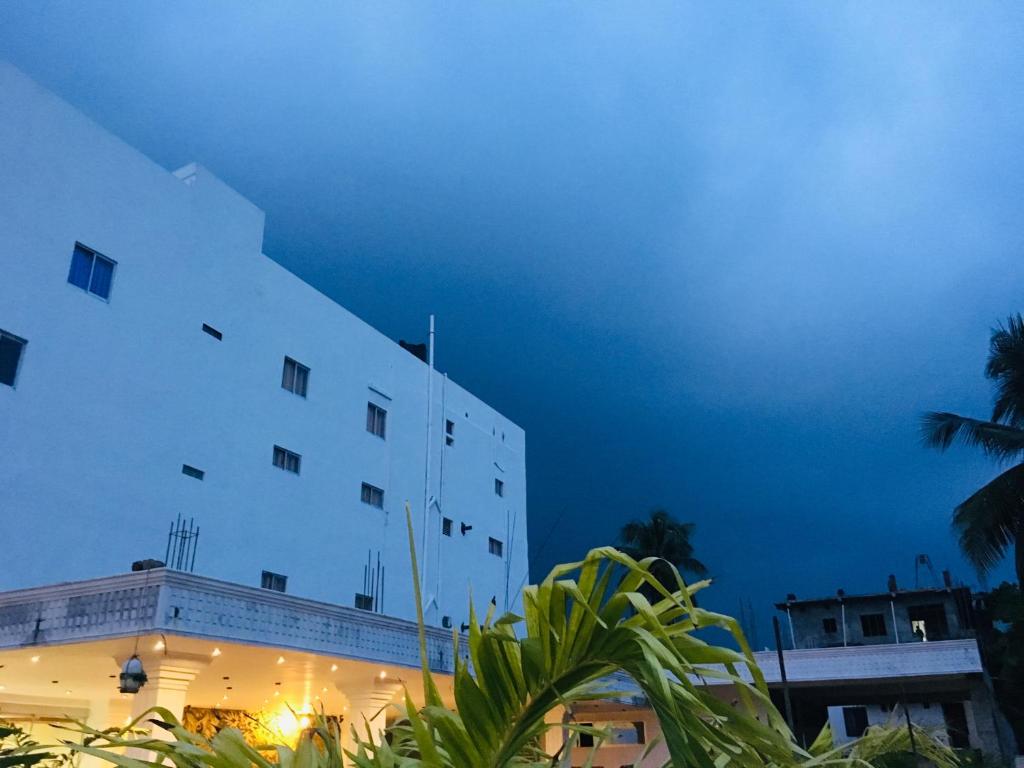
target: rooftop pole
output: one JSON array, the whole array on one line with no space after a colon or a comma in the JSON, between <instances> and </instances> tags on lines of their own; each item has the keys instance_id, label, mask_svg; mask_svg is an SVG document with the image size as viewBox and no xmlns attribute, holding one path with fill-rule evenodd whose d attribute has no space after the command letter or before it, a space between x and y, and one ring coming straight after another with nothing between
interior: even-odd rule
<instances>
[{"instance_id":1,"label":"rooftop pole","mask_svg":"<svg viewBox=\"0 0 1024 768\"><path fill-rule=\"evenodd\" d=\"M786 717L787 724L795 737L795 726L788 682L786 674L783 650L782 646L780 624L777 616L772 615L773 625L778 657L781 680L783 688Z\"/></svg>"}]
</instances>

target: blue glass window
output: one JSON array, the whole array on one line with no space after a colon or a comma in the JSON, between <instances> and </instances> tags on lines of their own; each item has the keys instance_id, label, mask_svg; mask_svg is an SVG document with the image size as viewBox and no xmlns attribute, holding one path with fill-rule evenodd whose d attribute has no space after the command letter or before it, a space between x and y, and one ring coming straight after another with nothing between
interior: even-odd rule
<instances>
[{"instance_id":1,"label":"blue glass window","mask_svg":"<svg viewBox=\"0 0 1024 768\"><path fill-rule=\"evenodd\" d=\"M104 299L109 299L115 262L77 243L74 250L68 278L68 282L92 293Z\"/></svg>"}]
</instances>

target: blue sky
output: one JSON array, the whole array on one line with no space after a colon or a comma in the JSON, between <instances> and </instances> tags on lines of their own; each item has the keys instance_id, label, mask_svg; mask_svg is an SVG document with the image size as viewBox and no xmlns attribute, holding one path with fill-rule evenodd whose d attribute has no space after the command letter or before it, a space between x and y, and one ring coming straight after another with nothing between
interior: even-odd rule
<instances>
[{"instance_id":1,"label":"blue sky","mask_svg":"<svg viewBox=\"0 0 1024 768\"><path fill-rule=\"evenodd\" d=\"M527 429L530 532L535 573L614 539L620 524L659 505L698 525L696 548L718 579L709 603L733 613L744 598L759 608L761 645L767 641L767 604L791 591L805 595L882 589L888 572L910 584L917 552L973 582L947 528L951 508L994 474L996 467L962 449L941 456L919 447L917 418L930 407L986 415L990 391L981 374L990 326L1024 307L1024 152L1024 8L1014 3L767 2L763 3L240 3L16 2L0 4L0 54L169 169L199 160L267 212L265 252L394 338L422 335L429 312L438 314L438 366Z\"/></svg>"}]
</instances>

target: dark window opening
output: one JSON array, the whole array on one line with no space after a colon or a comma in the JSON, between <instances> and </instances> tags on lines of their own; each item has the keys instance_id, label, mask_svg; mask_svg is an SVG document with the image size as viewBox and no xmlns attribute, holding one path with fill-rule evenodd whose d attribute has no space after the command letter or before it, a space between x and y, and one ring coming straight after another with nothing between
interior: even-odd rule
<instances>
[{"instance_id":1,"label":"dark window opening","mask_svg":"<svg viewBox=\"0 0 1024 768\"><path fill-rule=\"evenodd\" d=\"M843 707L843 714L846 737L857 738L862 737L868 726L868 715L866 707Z\"/></svg>"},{"instance_id":2,"label":"dark window opening","mask_svg":"<svg viewBox=\"0 0 1024 768\"><path fill-rule=\"evenodd\" d=\"M360 610L373 611L374 609L374 600L372 596L360 593L356 593L355 598L355 607Z\"/></svg>"},{"instance_id":3,"label":"dark window opening","mask_svg":"<svg viewBox=\"0 0 1024 768\"><path fill-rule=\"evenodd\" d=\"M182 473L188 476L199 480L203 480L205 475L204 471L189 465L183 463L182 468Z\"/></svg>"},{"instance_id":4,"label":"dark window opening","mask_svg":"<svg viewBox=\"0 0 1024 768\"><path fill-rule=\"evenodd\" d=\"M837 631L837 623L836 619L832 617L828 617L823 619L823 631L828 634L835 634Z\"/></svg>"},{"instance_id":5,"label":"dark window opening","mask_svg":"<svg viewBox=\"0 0 1024 768\"><path fill-rule=\"evenodd\" d=\"M366 427L367 431L383 439L386 439L386 425L387 411L371 402L367 403L367 410Z\"/></svg>"},{"instance_id":6,"label":"dark window opening","mask_svg":"<svg viewBox=\"0 0 1024 768\"><path fill-rule=\"evenodd\" d=\"M274 466L299 475L300 469L301 459L300 455L276 445L273 450L273 462Z\"/></svg>"},{"instance_id":7,"label":"dark window opening","mask_svg":"<svg viewBox=\"0 0 1024 768\"><path fill-rule=\"evenodd\" d=\"M915 638L921 640L940 640L949 638L949 629L945 606L941 603L935 603L908 607L908 615Z\"/></svg>"},{"instance_id":8,"label":"dark window opening","mask_svg":"<svg viewBox=\"0 0 1024 768\"><path fill-rule=\"evenodd\" d=\"M494 491L496 495L500 497L504 497L504 482L496 477L494 483Z\"/></svg>"},{"instance_id":9,"label":"dark window opening","mask_svg":"<svg viewBox=\"0 0 1024 768\"><path fill-rule=\"evenodd\" d=\"M879 637L886 636L887 632L884 614L862 614L860 617L863 635L866 637Z\"/></svg>"},{"instance_id":10,"label":"dark window opening","mask_svg":"<svg viewBox=\"0 0 1024 768\"><path fill-rule=\"evenodd\" d=\"M951 748L968 749L970 745L968 723L964 706L962 702L942 703L942 711Z\"/></svg>"},{"instance_id":11,"label":"dark window opening","mask_svg":"<svg viewBox=\"0 0 1024 768\"><path fill-rule=\"evenodd\" d=\"M452 536L452 529L453 521L446 517L442 519L442 534L445 536Z\"/></svg>"},{"instance_id":12,"label":"dark window opening","mask_svg":"<svg viewBox=\"0 0 1024 768\"><path fill-rule=\"evenodd\" d=\"M306 397L310 369L307 367L288 357L285 357L282 378L282 388L302 397Z\"/></svg>"},{"instance_id":13,"label":"dark window opening","mask_svg":"<svg viewBox=\"0 0 1024 768\"><path fill-rule=\"evenodd\" d=\"M76 242L68 277L69 283L104 299L109 299L115 262Z\"/></svg>"},{"instance_id":14,"label":"dark window opening","mask_svg":"<svg viewBox=\"0 0 1024 768\"><path fill-rule=\"evenodd\" d=\"M261 588L284 593L286 590L287 576L280 574L264 570L261 577Z\"/></svg>"},{"instance_id":15,"label":"dark window opening","mask_svg":"<svg viewBox=\"0 0 1024 768\"><path fill-rule=\"evenodd\" d=\"M361 498L362 502L378 508L383 508L383 501L384 491L367 483L362 483L361 490Z\"/></svg>"},{"instance_id":16,"label":"dark window opening","mask_svg":"<svg viewBox=\"0 0 1024 768\"><path fill-rule=\"evenodd\" d=\"M489 553L496 556L501 557L503 556L503 542L492 537L490 537L488 543Z\"/></svg>"},{"instance_id":17,"label":"dark window opening","mask_svg":"<svg viewBox=\"0 0 1024 768\"><path fill-rule=\"evenodd\" d=\"M222 340L223 335L220 331L213 327L205 323L201 325L204 332L218 340Z\"/></svg>"},{"instance_id":18,"label":"dark window opening","mask_svg":"<svg viewBox=\"0 0 1024 768\"><path fill-rule=\"evenodd\" d=\"M25 340L4 331L0 331L0 383L11 387L15 384L23 350L27 343Z\"/></svg>"}]
</instances>

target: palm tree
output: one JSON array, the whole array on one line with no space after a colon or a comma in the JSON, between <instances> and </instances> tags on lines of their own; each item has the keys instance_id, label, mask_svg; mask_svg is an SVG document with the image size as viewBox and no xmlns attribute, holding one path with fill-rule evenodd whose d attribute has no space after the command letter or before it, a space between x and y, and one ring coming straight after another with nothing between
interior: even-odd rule
<instances>
[{"instance_id":1,"label":"palm tree","mask_svg":"<svg viewBox=\"0 0 1024 768\"><path fill-rule=\"evenodd\" d=\"M664 584L672 584L671 565L681 571L691 573L701 578L708 573L706 566L693 556L694 549L691 540L696 524L679 522L663 509L654 509L646 520L634 520L623 526L620 533L621 550L637 561L650 557L661 558L650 567L650 573Z\"/></svg>"},{"instance_id":2,"label":"palm tree","mask_svg":"<svg viewBox=\"0 0 1024 768\"><path fill-rule=\"evenodd\" d=\"M985 375L995 382L995 402L990 420L980 420L945 412L931 412L924 416L922 430L926 444L944 450L958 440L968 445L981 448L986 454L1000 462L1014 462L1013 466L1003 472L955 508L953 515L953 525L963 552L980 573L987 572L1002 560L1013 547L1015 556L1015 567L1018 583L1024 584L1024 319L1019 313L992 331Z\"/></svg>"}]
</instances>

